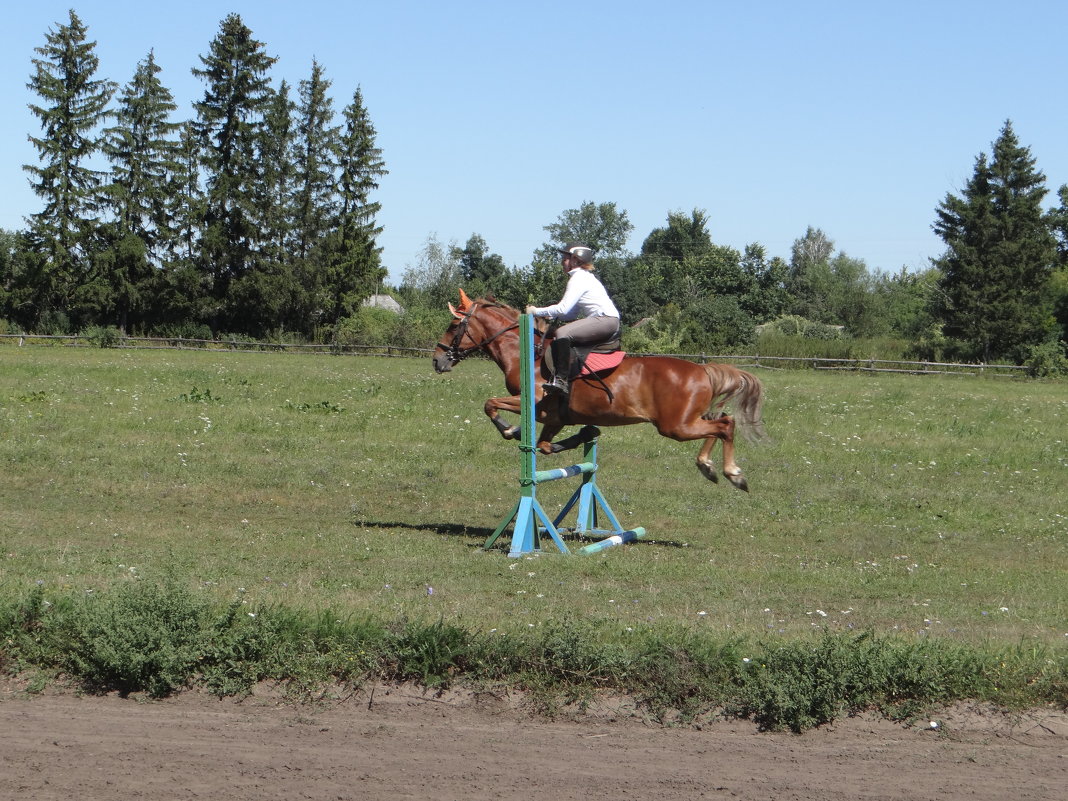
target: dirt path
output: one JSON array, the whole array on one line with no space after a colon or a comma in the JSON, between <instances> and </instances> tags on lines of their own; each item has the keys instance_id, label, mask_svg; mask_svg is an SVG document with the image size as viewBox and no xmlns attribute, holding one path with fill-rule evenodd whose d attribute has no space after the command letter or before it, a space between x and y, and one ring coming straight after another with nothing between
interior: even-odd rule
<instances>
[{"instance_id":1,"label":"dirt path","mask_svg":"<svg viewBox=\"0 0 1068 801\"><path fill-rule=\"evenodd\" d=\"M714 722L697 729L664 729L602 709L580 722L533 721L506 701L458 693L437 699L422 697L417 690L376 688L372 704L367 693L328 705L293 707L267 695L236 702L189 693L161 702L64 695L30 697L6 688L0 695L0 799L108 801L210 798L223 801L278 799L354 799L507 800L736 799L814 800L899 799L1061 801L1068 790L1068 715L1042 712L1013 720L960 710L942 717L938 730L911 729L874 719L851 719L801 735L758 733L750 723Z\"/></svg>"}]
</instances>

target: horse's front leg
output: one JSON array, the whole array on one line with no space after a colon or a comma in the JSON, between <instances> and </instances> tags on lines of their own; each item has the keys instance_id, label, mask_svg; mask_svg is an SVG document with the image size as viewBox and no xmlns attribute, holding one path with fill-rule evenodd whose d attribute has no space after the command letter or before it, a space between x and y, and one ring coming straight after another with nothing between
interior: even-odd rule
<instances>
[{"instance_id":1,"label":"horse's front leg","mask_svg":"<svg viewBox=\"0 0 1068 801\"><path fill-rule=\"evenodd\" d=\"M545 422L538 437L537 447L543 454L548 455L564 450L551 441L563 428L563 424Z\"/></svg>"},{"instance_id":2,"label":"horse's front leg","mask_svg":"<svg viewBox=\"0 0 1068 801\"><path fill-rule=\"evenodd\" d=\"M504 439L521 439L521 427L517 425L511 425L501 418L499 412L504 411L520 415L521 409L521 396L515 396L509 397L489 398L484 405L484 411Z\"/></svg>"},{"instance_id":3,"label":"horse's front leg","mask_svg":"<svg viewBox=\"0 0 1068 801\"><path fill-rule=\"evenodd\" d=\"M575 448L598 438L600 434L600 430L596 427L592 425L585 425L576 433L560 441L551 443L551 453L558 453Z\"/></svg>"}]
</instances>

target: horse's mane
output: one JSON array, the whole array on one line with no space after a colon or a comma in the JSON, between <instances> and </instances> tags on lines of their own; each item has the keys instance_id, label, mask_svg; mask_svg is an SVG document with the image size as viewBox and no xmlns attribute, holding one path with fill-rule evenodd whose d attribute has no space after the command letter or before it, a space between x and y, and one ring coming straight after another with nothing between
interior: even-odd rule
<instances>
[{"instance_id":1,"label":"horse's mane","mask_svg":"<svg viewBox=\"0 0 1068 801\"><path fill-rule=\"evenodd\" d=\"M512 320L517 321L520 314L518 310L498 301L492 295L479 298L473 302L485 308L492 308L499 309L507 315Z\"/></svg>"},{"instance_id":2,"label":"horse's mane","mask_svg":"<svg viewBox=\"0 0 1068 801\"><path fill-rule=\"evenodd\" d=\"M472 304L485 309L493 309L498 311L511 323L517 323L522 312L512 307L499 301L492 295L482 297L472 300ZM534 318L535 331L547 339L555 337L555 330L547 318Z\"/></svg>"}]
</instances>

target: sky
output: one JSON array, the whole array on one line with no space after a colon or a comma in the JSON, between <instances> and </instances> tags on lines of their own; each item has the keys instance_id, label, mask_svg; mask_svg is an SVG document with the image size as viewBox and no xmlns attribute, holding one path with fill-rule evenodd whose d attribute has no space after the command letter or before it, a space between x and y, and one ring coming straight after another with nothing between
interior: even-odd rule
<instances>
[{"instance_id":1,"label":"sky","mask_svg":"<svg viewBox=\"0 0 1068 801\"><path fill-rule=\"evenodd\" d=\"M28 137L41 131L27 104L40 101L26 86L47 33L68 22L72 7L97 45L99 76L125 85L151 49L179 108L175 119L189 119L206 86L193 73L227 13L237 13L276 62L270 77L297 86L317 59L329 79L337 120L359 86L388 170L373 198L381 203L383 261L395 283L418 259L429 238L461 245L475 232L510 266L526 266L562 213L588 202L614 202L633 224L631 252L674 211L704 210L713 242L739 249L757 242L771 255L789 259L791 246L810 226L823 230L838 250L883 273L925 269L944 249L931 228L939 202L965 185L981 152L989 154L1007 119L1046 177L1049 206L1068 179L1067 4L1064 0L921 0L724 2L720 0L473 2L402 0L374 3L185 0L184 4L89 0L39 0L9 8L0 32L0 106L6 110L0 140L0 228L15 230L43 206L21 165L39 163Z\"/></svg>"}]
</instances>

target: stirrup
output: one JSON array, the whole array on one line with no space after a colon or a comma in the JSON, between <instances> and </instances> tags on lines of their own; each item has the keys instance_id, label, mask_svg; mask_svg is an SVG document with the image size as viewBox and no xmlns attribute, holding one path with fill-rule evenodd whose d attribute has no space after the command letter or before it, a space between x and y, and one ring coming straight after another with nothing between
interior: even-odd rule
<instances>
[{"instance_id":1,"label":"stirrup","mask_svg":"<svg viewBox=\"0 0 1068 801\"><path fill-rule=\"evenodd\" d=\"M565 396L569 396L569 385L567 381L557 376L553 380L542 385L543 392L547 394L553 394Z\"/></svg>"}]
</instances>

